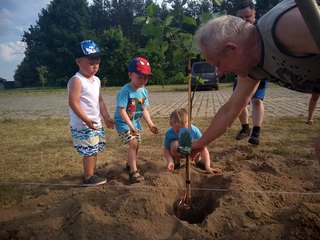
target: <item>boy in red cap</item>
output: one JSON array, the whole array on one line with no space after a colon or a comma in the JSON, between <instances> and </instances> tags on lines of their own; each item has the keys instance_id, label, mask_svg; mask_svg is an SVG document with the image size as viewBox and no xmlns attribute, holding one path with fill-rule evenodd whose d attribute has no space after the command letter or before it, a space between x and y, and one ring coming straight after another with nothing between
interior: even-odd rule
<instances>
[{"instance_id":1,"label":"boy in red cap","mask_svg":"<svg viewBox=\"0 0 320 240\"><path fill-rule=\"evenodd\" d=\"M127 158L128 156L126 167L129 171L129 181L132 183L137 183L144 180L144 177L138 172L136 161L136 157L141 140L140 132L142 129L140 121L141 116L145 120L151 132L155 134L158 134L158 129L154 124L147 109L149 105L148 97L148 93L144 86L147 84L149 78L152 74L150 65L148 61L142 57L138 57L131 60L129 64L128 71L129 71L128 75L131 81L123 86L117 96L116 101L116 109L114 117L115 126L121 140L122 144L128 144L129 148Z\"/></svg>"}]
</instances>

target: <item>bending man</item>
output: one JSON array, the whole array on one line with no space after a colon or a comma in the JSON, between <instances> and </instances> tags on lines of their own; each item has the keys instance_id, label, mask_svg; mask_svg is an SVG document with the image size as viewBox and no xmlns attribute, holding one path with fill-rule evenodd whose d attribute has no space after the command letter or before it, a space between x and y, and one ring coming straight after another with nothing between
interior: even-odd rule
<instances>
[{"instance_id":1,"label":"bending man","mask_svg":"<svg viewBox=\"0 0 320 240\"><path fill-rule=\"evenodd\" d=\"M237 17L231 16L224 16L211 20L199 28L196 34L196 41L207 62L217 67L218 73L229 72L235 72L238 76L238 83L236 88L229 100L222 106L214 117L209 127L197 141L193 142L192 147L196 152L225 133L247 104L258 87L260 80L267 79L289 89L306 93L319 92L320 88L320 51L296 5L294 0L284 0L259 19L255 26ZM317 157L320 158L320 140L315 143Z\"/></svg>"}]
</instances>

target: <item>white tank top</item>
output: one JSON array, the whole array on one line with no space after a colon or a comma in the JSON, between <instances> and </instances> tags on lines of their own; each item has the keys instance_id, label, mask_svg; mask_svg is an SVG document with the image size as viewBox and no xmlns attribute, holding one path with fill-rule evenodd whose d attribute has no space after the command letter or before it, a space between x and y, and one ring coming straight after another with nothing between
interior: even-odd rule
<instances>
[{"instance_id":1,"label":"white tank top","mask_svg":"<svg viewBox=\"0 0 320 240\"><path fill-rule=\"evenodd\" d=\"M69 84L72 79L76 77L80 79L82 87L81 91L80 100L80 105L83 110L87 115L88 117L97 123L97 127L101 127L100 108L99 104L100 86L100 80L98 77L94 76L92 81L82 75L78 71L69 81L67 85L68 89L68 93L70 91ZM73 111L69 106L70 120L70 125L72 128L83 129L88 127Z\"/></svg>"}]
</instances>

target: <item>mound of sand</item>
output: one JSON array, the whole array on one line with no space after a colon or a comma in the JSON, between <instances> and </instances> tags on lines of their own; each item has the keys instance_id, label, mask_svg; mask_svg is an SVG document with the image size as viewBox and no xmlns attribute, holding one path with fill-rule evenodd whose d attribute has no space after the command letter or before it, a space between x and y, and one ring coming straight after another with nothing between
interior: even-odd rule
<instances>
[{"instance_id":1,"label":"mound of sand","mask_svg":"<svg viewBox=\"0 0 320 240\"><path fill-rule=\"evenodd\" d=\"M233 148L219 156L223 172L222 174L209 175L193 167L191 169L191 198L192 214L183 221L175 217L173 205L182 196L185 183L185 168L181 168L172 173L166 171L163 159L138 159L138 165L146 179L145 183L128 184L128 175L124 168L124 163L110 164L100 167L98 172L108 179L108 184L94 188L77 187L76 184L80 183L81 176L65 176L60 182L54 181L56 185L39 186L35 188L32 195L26 197L14 208L3 210L0 219L0 239L120 239L262 239L320 239L320 208L319 183L319 167L316 162L299 160L295 162L259 155L254 149L247 147Z\"/></svg>"}]
</instances>

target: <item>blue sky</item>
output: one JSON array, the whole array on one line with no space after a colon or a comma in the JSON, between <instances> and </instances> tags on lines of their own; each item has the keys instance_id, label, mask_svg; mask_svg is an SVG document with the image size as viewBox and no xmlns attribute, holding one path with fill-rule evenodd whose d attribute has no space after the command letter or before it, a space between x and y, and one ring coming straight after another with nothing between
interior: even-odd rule
<instances>
[{"instance_id":1,"label":"blue sky","mask_svg":"<svg viewBox=\"0 0 320 240\"><path fill-rule=\"evenodd\" d=\"M10 81L14 81L13 76L18 64L20 64L24 56L24 51L25 47L21 41L22 39L23 31L27 31L31 25L35 25L38 18L38 14L42 11L40 10L47 7L47 5L53 0L0 0L0 77L1 77ZM91 0L87 2L92 2Z\"/></svg>"},{"instance_id":2,"label":"blue sky","mask_svg":"<svg viewBox=\"0 0 320 240\"><path fill-rule=\"evenodd\" d=\"M23 31L27 31L30 26L36 24L36 20L38 20L38 15L41 11L42 8L46 8L47 4L51 3L51 0L0 0L0 77L4 78L10 81L13 80L13 76L18 64L20 64L24 56L24 46L20 39L22 39Z\"/></svg>"},{"instance_id":3,"label":"blue sky","mask_svg":"<svg viewBox=\"0 0 320 240\"><path fill-rule=\"evenodd\" d=\"M47 5L53 0L0 0L0 77L8 80L13 81L13 77L14 73L18 66L21 62L24 57L24 51L25 47L21 40L22 40L23 32L28 30L31 25L35 25L38 18L38 14L42 11L40 10L47 7ZM163 0L156 0L159 5ZM89 4L92 3L92 0L88 0Z\"/></svg>"}]
</instances>

